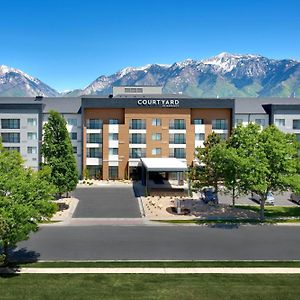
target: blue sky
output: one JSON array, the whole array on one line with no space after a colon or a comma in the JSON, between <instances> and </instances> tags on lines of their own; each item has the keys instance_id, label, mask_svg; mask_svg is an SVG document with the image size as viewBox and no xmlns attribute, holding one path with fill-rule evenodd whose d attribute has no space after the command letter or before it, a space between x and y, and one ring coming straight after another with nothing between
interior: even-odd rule
<instances>
[{"instance_id":1,"label":"blue sky","mask_svg":"<svg viewBox=\"0 0 300 300\"><path fill-rule=\"evenodd\" d=\"M116 1L68 0L47 0L7 1L1 0L0 35L0 63L18 68L38 78L59 91L84 87L103 74L108 75L126 66L138 66L150 63L171 63L189 58L201 59L213 56L222 52L259 54L273 58L292 58L300 60L300 20L299 16L300 1L296 0L277 1L265 0L240 1L228 0L181 0L139 0Z\"/></svg>"}]
</instances>

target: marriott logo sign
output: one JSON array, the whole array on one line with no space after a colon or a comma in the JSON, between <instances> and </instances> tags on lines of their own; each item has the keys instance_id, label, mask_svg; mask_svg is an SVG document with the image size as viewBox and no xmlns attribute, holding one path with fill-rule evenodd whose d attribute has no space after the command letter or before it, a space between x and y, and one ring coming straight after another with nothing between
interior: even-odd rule
<instances>
[{"instance_id":1,"label":"marriott logo sign","mask_svg":"<svg viewBox=\"0 0 300 300\"><path fill-rule=\"evenodd\" d=\"M179 107L180 103L181 102L177 99L138 99L137 102L138 106L143 106L156 107L154 106L163 107Z\"/></svg>"}]
</instances>

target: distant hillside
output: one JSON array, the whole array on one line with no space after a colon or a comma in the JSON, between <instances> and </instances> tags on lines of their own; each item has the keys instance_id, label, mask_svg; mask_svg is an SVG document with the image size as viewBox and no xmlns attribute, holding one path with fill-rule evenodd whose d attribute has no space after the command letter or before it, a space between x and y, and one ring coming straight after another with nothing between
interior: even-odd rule
<instances>
[{"instance_id":1,"label":"distant hillside","mask_svg":"<svg viewBox=\"0 0 300 300\"><path fill-rule=\"evenodd\" d=\"M109 76L102 75L85 88L76 90L61 94L65 96L95 95L110 94L114 85L156 85L163 86L164 93L182 93L196 97L300 97L300 62L289 59L277 60L271 59L258 55L246 54L248 55L239 55L226 53L222 53L214 57L204 60L199 61L190 59L170 65L152 64L141 67L127 67ZM17 96L30 96L35 95L39 92L47 96L56 96L60 94L37 79L33 78L19 70L9 68L4 66L8 71L4 72L0 71L0 92L0 96L6 95ZM0 66L0 70L4 67Z\"/></svg>"},{"instance_id":2,"label":"distant hillside","mask_svg":"<svg viewBox=\"0 0 300 300\"><path fill-rule=\"evenodd\" d=\"M28 96L29 97L39 95L54 97L59 96L59 93L38 79L31 76L27 74L20 70L3 65L0 65L0 96L4 96L13 97L11 96L20 97L24 97Z\"/></svg>"}]
</instances>

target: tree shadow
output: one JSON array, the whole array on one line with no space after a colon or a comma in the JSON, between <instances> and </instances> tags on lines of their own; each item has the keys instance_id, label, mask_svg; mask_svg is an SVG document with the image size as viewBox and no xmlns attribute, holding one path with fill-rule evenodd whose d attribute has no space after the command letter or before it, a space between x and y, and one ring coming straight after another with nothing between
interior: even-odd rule
<instances>
[{"instance_id":1,"label":"tree shadow","mask_svg":"<svg viewBox=\"0 0 300 300\"><path fill-rule=\"evenodd\" d=\"M20 275L18 272L20 270L21 264L24 265L33 263L38 261L40 254L35 251L29 250L25 248L22 248L17 250L11 249L9 252L9 261L7 265L6 266L2 265L0 265L0 279L1 277L5 278L9 278L14 277Z\"/></svg>"}]
</instances>

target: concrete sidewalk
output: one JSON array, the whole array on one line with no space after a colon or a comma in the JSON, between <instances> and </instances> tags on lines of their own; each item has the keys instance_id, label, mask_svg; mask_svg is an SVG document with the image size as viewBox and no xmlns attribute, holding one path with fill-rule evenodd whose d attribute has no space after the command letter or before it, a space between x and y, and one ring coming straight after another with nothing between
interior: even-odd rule
<instances>
[{"instance_id":1,"label":"concrete sidewalk","mask_svg":"<svg viewBox=\"0 0 300 300\"><path fill-rule=\"evenodd\" d=\"M274 268L272 267L268 268L263 267L249 268L245 267L239 268L229 268L231 267L221 268L216 267L212 268L175 268L140 268L135 268L24 268L16 269L0 268L0 274L300 274L300 268Z\"/></svg>"}]
</instances>

